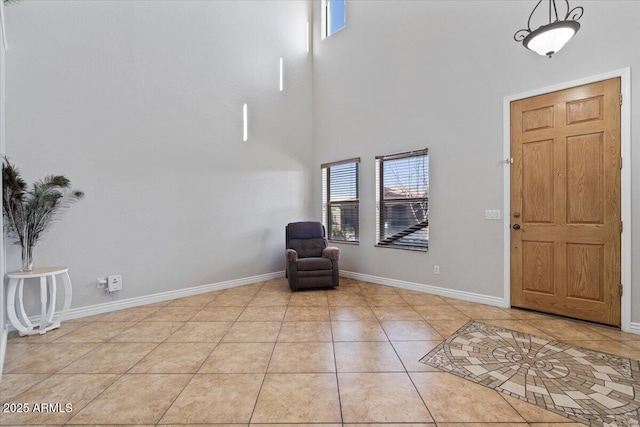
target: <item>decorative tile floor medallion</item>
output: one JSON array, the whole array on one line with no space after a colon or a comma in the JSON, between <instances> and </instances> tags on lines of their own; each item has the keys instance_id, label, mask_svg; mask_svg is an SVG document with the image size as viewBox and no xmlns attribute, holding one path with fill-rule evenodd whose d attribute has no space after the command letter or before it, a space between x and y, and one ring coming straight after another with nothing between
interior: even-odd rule
<instances>
[{"instance_id":1,"label":"decorative tile floor medallion","mask_svg":"<svg viewBox=\"0 0 640 427\"><path fill-rule=\"evenodd\" d=\"M626 358L577 347L568 344L478 322L471 321L421 359L422 363L441 369L466 379L544 408L548 410L592 426L638 426L640 419L640 362Z\"/></svg>"}]
</instances>

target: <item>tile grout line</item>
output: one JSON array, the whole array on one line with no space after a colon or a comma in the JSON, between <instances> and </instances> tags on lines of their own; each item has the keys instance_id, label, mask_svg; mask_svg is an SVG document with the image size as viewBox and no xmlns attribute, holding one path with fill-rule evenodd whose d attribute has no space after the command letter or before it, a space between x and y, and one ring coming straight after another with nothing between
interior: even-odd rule
<instances>
[{"instance_id":1,"label":"tile grout line","mask_svg":"<svg viewBox=\"0 0 640 427\"><path fill-rule=\"evenodd\" d=\"M220 339L214 346L207 356L205 357L200 365L185 384L185 385L182 389L171 402L156 421L155 420L154 425L158 425L178 399L184 392L196 376L201 368L206 362L213 352L219 345L224 337L231 327L230 327ZM188 323L188 320L184 325L169 336L163 343L167 340L174 334L178 332L182 327ZM218 298L217 294L216 296L210 303L214 301ZM195 317L196 313L190 318ZM234 321L231 326L236 323ZM207 304L205 307L209 306ZM237 316L239 317L241 313Z\"/></svg>"},{"instance_id":2,"label":"tile grout line","mask_svg":"<svg viewBox=\"0 0 640 427\"><path fill-rule=\"evenodd\" d=\"M151 320L147 321L143 319L137 322L131 322L135 324L118 332L110 341L97 343L99 344L80 356L54 373L50 374L38 382L30 386L29 389L23 391L20 395L29 391L36 385L50 378L55 375L73 375L73 373L69 374L62 374L61 371L86 356L96 351L108 343L114 343L111 341L130 329L142 323L149 323L154 322ZM183 323L178 329L162 341L156 343L155 347L139 360L123 374L118 377L103 390L95 396L92 400L82 407L81 411L92 403L108 389L109 389L126 374L129 374L132 369L148 357L151 352L156 350L158 346L162 345L163 343L167 343L171 336L173 336L179 332L186 324L191 323L191 319L195 317L195 313L191 318ZM168 407L167 410L174 404L177 398L181 395L192 380L196 376L203 365L222 341L225 335L226 336L233 325L237 324L242 313L249 308L249 303L256 298L258 291L253 294L253 295L249 302L243 306L243 309L233 322L230 322L232 326L226 330L220 340L216 342L209 354L209 356L206 356L200 366L187 382L178 395ZM264 375L262 383L258 392L258 396L256 399L249 422L250 424L253 417L265 380L269 367L272 362L272 359L282 327L284 323L284 316L286 316L287 309L285 309L285 314L280 322L280 328L276 337L276 342L274 342L270 357L267 366L267 370ZM535 329L534 322L535 324L535 319L526 319L517 317L508 319L501 318L493 319L478 319L472 318L472 320L479 321L488 321L492 320L509 321L520 321L524 324ZM402 365L404 370L403 372L407 374L412 382L415 388L417 388L404 361L403 361L393 343L390 339L387 331L382 328L387 340L391 345L396 355L399 359ZM338 373L336 353L334 337L332 325L333 325L334 321L331 314L331 306L329 306L329 325L331 329L331 340L333 348L334 358L334 364L336 371L336 379L338 379ZM620 338L618 339L600 333L592 330L588 332L594 332L603 338L588 341L609 342L617 342L622 343L626 341ZM526 419L518 410L499 393L499 394L508 405L525 421L516 423L523 424L534 425L538 423L527 421ZM381 321L375 313L369 299L368 301L365 296L367 306L373 313L378 325L382 326ZM61 344L55 340L57 340L64 336L73 332L72 330L55 338L48 342L39 344L45 345L52 344ZM340 400L339 383L338 384L338 395L342 422L344 426L344 420L342 416L342 404ZM433 420L433 417L419 391L418 392L428 412ZM76 414L66 421L65 424L70 422L78 415ZM406 298L403 295L396 291L404 301L408 302ZM424 341L422 340L399 340L404 342L419 341ZM425 323L431 326L431 323L423 317ZM463 307L459 308L452 306L463 313ZM446 426L448 423L436 423L436 425L441 425ZM563 341L558 338L551 337L552 340ZM285 307L290 308L290 299ZM164 417L167 411L165 411L158 422ZM375 293L368 293L369 296L375 296ZM84 326L95 322L83 323ZM570 423L574 421L568 420L563 423ZM151 316L151 313L145 317L145 319ZM432 309L437 310L437 307L433 306ZM415 308L409 304L414 311L415 311ZM83 328L81 326L73 330ZM438 332L439 335L444 335L443 333ZM361 321L363 320L357 319L354 321ZM377 371L374 373L381 373L381 371ZM203 306L198 308L202 310ZM160 307L158 311L163 310ZM382 424L390 424L388 423L379 423ZM312 322L312 320L308 320L308 322ZM381 343L385 341L377 341ZM21 374L13 374L17 376ZM362 424L357 422L354 424ZM295 372L290 373L295 375ZM275 424L273 423L265 423L268 424ZM114 344L121 344L117 342ZM396 373L402 371L395 371ZM126 344L123 341L122 344ZM592 351L598 351L597 349Z\"/></svg>"},{"instance_id":3,"label":"tile grout line","mask_svg":"<svg viewBox=\"0 0 640 427\"><path fill-rule=\"evenodd\" d=\"M282 321L280 321L280 327L276 336L271 352L271 354L263 375L263 378L257 393L255 402L252 409L251 414L247 423L247 427L251 425L263 387L266 379L273 356L284 321L290 302L290 297L289 297L283 317Z\"/></svg>"},{"instance_id":4,"label":"tile grout line","mask_svg":"<svg viewBox=\"0 0 640 427\"><path fill-rule=\"evenodd\" d=\"M531 422L514 406L507 400L503 394L504 393L498 392L496 391L502 400L506 402L508 406L512 408L515 412L517 414L526 422L529 423Z\"/></svg>"},{"instance_id":5,"label":"tile grout line","mask_svg":"<svg viewBox=\"0 0 640 427\"><path fill-rule=\"evenodd\" d=\"M166 342L170 337L181 329L187 322L183 322L182 326L168 336L163 341L153 342L135 342L133 343L156 344L154 348L150 350L147 354L135 363L128 369L114 380L112 383L99 393L85 405L84 405L80 411L67 420L64 425L66 425L70 422L86 408L126 375L149 375L152 373L142 373L140 374L130 373L130 371L147 357L150 353L154 351L162 344ZM121 331L107 342L116 344L121 343L127 343L125 342L112 341L121 334L130 329L142 323L155 312L149 314L129 328ZM155 420L154 425L158 423L175 401L175 398L156 422ZM191 378L185 385L178 395L179 396L184 390L191 380ZM160 311L162 308L161 306L156 312ZM170 374L162 374L165 375L172 375Z\"/></svg>"},{"instance_id":6,"label":"tile grout line","mask_svg":"<svg viewBox=\"0 0 640 427\"><path fill-rule=\"evenodd\" d=\"M92 399L85 405L76 413L71 416L63 425L67 425L69 423L76 417L86 408L92 403L107 390L110 388L123 377L127 373L121 373L117 378L101 391Z\"/></svg>"},{"instance_id":7,"label":"tile grout line","mask_svg":"<svg viewBox=\"0 0 640 427\"><path fill-rule=\"evenodd\" d=\"M119 332L107 341L102 342L97 346L67 364L54 373L52 373L41 381L33 385L21 393L16 398L27 392L36 385L41 383L50 378L56 375L92 375L85 373L61 373L61 371L104 345L104 344L111 343L113 339L125 331L133 327L142 322L142 320ZM83 406L77 413L73 415L66 421L62 424L66 425L76 417L79 413L119 380L140 361L139 361L116 378L92 399ZM58 337L45 344L51 344L58 339L83 327L84 325L67 332L60 337ZM150 351L155 350L159 344ZM94 323L92 321L86 324Z\"/></svg>"},{"instance_id":8,"label":"tile grout line","mask_svg":"<svg viewBox=\"0 0 640 427\"><path fill-rule=\"evenodd\" d=\"M392 348L394 352L400 361L402 365L405 370L404 373L406 374L414 388L415 391L419 397L423 404L431 420L435 423L435 419L419 391L413 379L406 368L404 363L397 352L397 351L393 345L393 343L387 333L387 332L381 324L383 330L388 339L388 341ZM402 295L398 294L404 301L406 301ZM374 310L374 316L378 317ZM381 322L378 318L379 324Z\"/></svg>"},{"instance_id":9,"label":"tile grout line","mask_svg":"<svg viewBox=\"0 0 640 427\"><path fill-rule=\"evenodd\" d=\"M126 375L149 375L147 374L134 374L129 372L152 352L156 350L159 346L167 341L167 339L184 326L188 322L183 322L182 326L168 336L163 341L153 342L156 346L143 357L115 379L112 383L99 393L85 405L80 409L78 413L74 415L66 421L64 425L66 425L76 417L86 408L102 395L109 389ZM124 332L137 326L150 316L155 313L149 314L129 328L127 328L117 334L108 341L110 343L118 343L113 340ZM163 414L154 424L160 421L164 413ZM159 311L163 308L161 307L155 312ZM145 344L149 342L141 342Z\"/></svg>"},{"instance_id":10,"label":"tile grout line","mask_svg":"<svg viewBox=\"0 0 640 427\"><path fill-rule=\"evenodd\" d=\"M49 374L44 374L42 375L47 375L46 377L37 382L33 384L28 388L16 396L13 397L13 399L20 397L22 394L26 393L34 387L39 384L40 384L46 380L57 374L58 373L53 373ZM37 374L13 374L3 373L3 377L5 375L39 375Z\"/></svg>"},{"instance_id":11,"label":"tile grout line","mask_svg":"<svg viewBox=\"0 0 640 427\"><path fill-rule=\"evenodd\" d=\"M337 391L338 403L340 414L340 423L344 426L345 421L344 418L343 408L341 396L340 392L339 377L338 369L337 364L337 359L335 345L336 343L334 339L333 328L333 323L331 313L331 309L329 303L328 294L327 297L327 308L329 316L329 326L331 334L331 341L334 359L335 375Z\"/></svg>"}]
</instances>

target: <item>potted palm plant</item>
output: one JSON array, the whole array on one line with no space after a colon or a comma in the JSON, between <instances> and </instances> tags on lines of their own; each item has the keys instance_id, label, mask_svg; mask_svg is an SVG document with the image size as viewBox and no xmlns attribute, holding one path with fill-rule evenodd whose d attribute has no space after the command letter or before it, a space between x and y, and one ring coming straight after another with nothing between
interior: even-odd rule
<instances>
[{"instance_id":1,"label":"potted palm plant","mask_svg":"<svg viewBox=\"0 0 640 427\"><path fill-rule=\"evenodd\" d=\"M7 235L15 239L14 243L21 245L22 265L22 271L31 271L33 267L33 248L45 232L59 215L74 202L84 197L84 192L71 189L71 182L63 175L51 175L33 183L30 188L22 178L18 169L3 156L2 174L3 184L3 211Z\"/></svg>"}]
</instances>

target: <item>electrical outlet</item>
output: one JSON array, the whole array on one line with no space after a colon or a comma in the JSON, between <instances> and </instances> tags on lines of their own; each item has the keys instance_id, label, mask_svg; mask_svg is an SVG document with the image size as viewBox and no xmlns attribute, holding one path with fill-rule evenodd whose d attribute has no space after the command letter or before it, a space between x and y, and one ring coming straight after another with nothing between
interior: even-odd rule
<instances>
[{"instance_id":1,"label":"electrical outlet","mask_svg":"<svg viewBox=\"0 0 640 427\"><path fill-rule=\"evenodd\" d=\"M500 218L500 210L485 210L485 219L488 220L499 220Z\"/></svg>"},{"instance_id":2,"label":"electrical outlet","mask_svg":"<svg viewBox=\"0 0 640 427\"><path fill-rule=\"evenodd\" d=\"M440 274L440 270L439 265L434 265L434 274L438 275Z\"/></svg>"},{"instance_id":3,"label":"electrical outlet","mask_svg":"<svg viewBox=\"0 0 640 427\"><path fill-rule=\"evenodd\" d=\"M122 275L111 275L107 277L108 283L108 289L107 287L108 292L116 292L121 290L122 288Z\"/></svg>"},{"instance_id":4,"label":"electrical outlet","mask_svg":"<svg viewBox=\"0 0 640 427\"><path fill-rule=\"evenodd\" d=\"M108 281L107 278L103 277L101 277L96 279L96 287L99 288L103 288L107 285Z\"/></svg>"}]
</instances>

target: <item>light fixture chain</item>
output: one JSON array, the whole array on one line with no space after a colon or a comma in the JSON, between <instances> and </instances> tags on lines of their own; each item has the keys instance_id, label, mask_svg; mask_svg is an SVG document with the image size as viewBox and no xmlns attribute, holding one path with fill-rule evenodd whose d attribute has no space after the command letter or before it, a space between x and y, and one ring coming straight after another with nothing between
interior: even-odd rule
<instances>
[{"instance_id":1,"label":"light fixture chain","mask_svg":"<svg viewBox=\"0 0 640 427\"><path fill-rule=\"evenodd\" d=\"M553 5L555 16L555 21L553 22L557 22L559 20L558 11L557 13L557 8L555 0L551 0L549 1L553 3ZM551 24L551 19L550 22ZM565 0L567 1L569 0Z\"/></svg>"}]
</instances>

